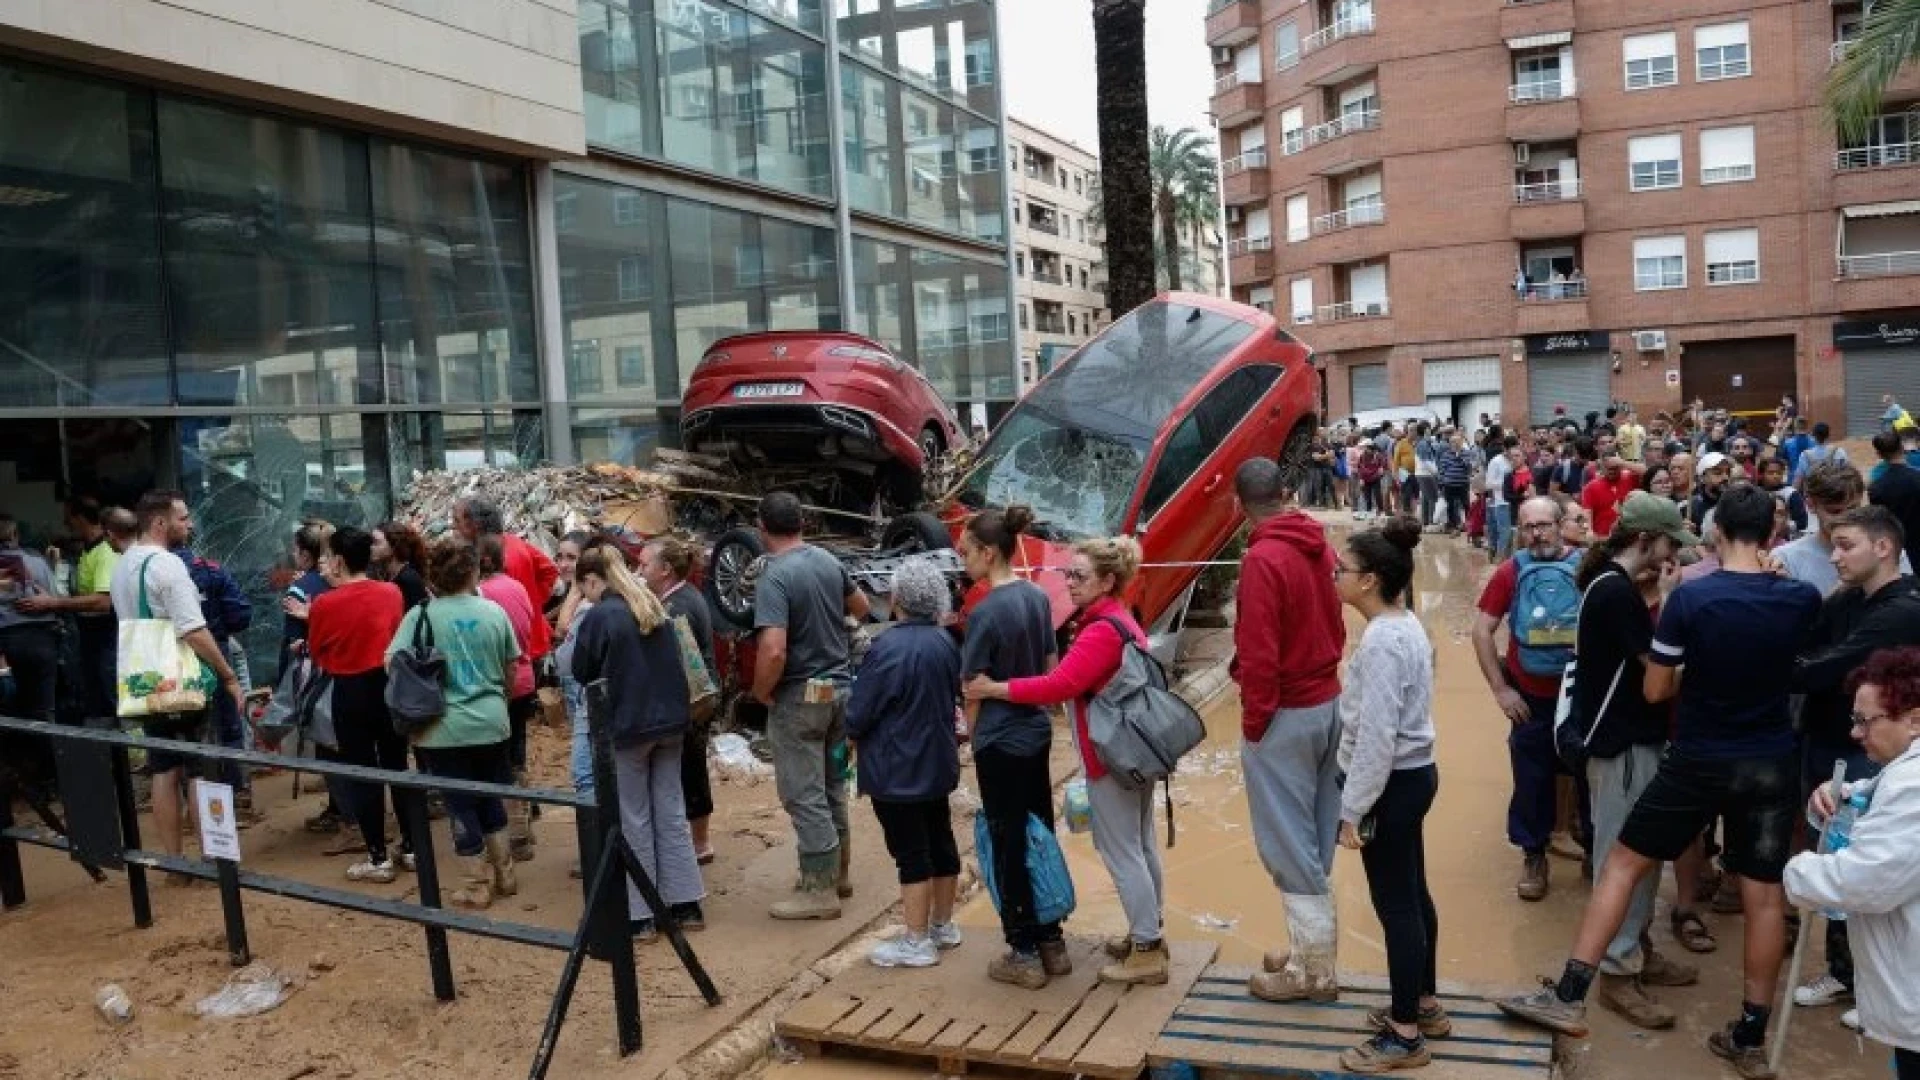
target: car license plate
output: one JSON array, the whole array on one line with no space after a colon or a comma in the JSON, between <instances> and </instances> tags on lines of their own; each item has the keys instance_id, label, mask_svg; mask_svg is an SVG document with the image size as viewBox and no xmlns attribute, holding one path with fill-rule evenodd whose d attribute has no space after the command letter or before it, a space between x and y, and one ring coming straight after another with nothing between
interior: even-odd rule
<instances>
[{"instance_id":1,"label":"car license plate","mask_svg":"<svg viewBox=\"0 0 1920 1080\"><path fill-rule=\"evenodd\" d=\"M734 396L740 399L795 397L804 395L805 383L797 382L788 382L749 383L736 386Z\"/></svg>"}]
</instances>

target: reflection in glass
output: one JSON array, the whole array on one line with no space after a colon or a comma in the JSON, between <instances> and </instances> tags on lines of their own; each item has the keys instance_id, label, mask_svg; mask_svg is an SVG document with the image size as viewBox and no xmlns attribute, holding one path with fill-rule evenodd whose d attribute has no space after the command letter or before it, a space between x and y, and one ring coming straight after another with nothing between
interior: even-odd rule
<instances>
[{"instance_id":1,"label":"reflection in glass","mask_svg":"<svg viewBox=\"0 0 1920 1080\"><path fill-rule=\"evenodd\" d=\"M905 219L916 224L990 240L1004 236L1003 200L1004 180L1000 166L1000 132L991 121L924 93L906 89L898 83L851 62L842 66L842 102L848 200L856 209Z\"/></svg>"},{"instance_id":2,"label":"reflection in glass","mask_svg":"<svg viewBox=\"0 0 1920 1080\"><path fill-rule=\"evenodd\" d=\"M678 417L675 409L647 409L577 408L572 411L572 432L577 455L584 461L611 461L626 464L643 464L650 460L654 449L677 441Z\"/></svg>"},{"instance_id":3,"label":"reflection in glass","mask_svg":"<svg viewBox=\"0 0 1920 1080\"><path fill-rule=\"evenodd\" d=\"M987 117L995 114L999 72L994 47L993 6L973 0L835 0L841 49L876 67L902 76L915 86L964 105Z\"/></svg>"},{"instance_id":4,"label":"reflection in glass","mask_svg":"<svg viewBox=\"0 0 1920 1080\"><path fill-rule=\"evenodd\" d=\"M1003 265L857 237L853 241L855 310L852 329L886 343L905 359L918 365L937 390L950 400L981 400L989 396L1009 398L1015 394L1007 275Z\"/></svg>"},{"instance_id":5,"label":"reflection in glass","mask_svg":"<svg viewBox=\"0 0 1920 1080\"><path fill-rule=\"evenodd\" d=\"M677 397L698 358L717 340L730 335L768 329L834 329L840 325L832 231L671 198L667 207L668 240L672 255L672 295L675 350L682 361L673 397Z\"/></svg>"},{"instance_id":6,"label":"reflection in glass","mask_svg":"<svg viewBox=\"0 0 1920 1080\"><path fill-rule=\"evenodd\" d=\"M10 63L0 67L0 407L158 405L171 401L161 293L151 119L146 94Z\"/></svg>"},{"instance_id":7,"label":"reflection in glass","mask_svg":"<svg viewBox=\"0 0 1920 1080\"><path fill-rule=\"evenodd\" d=\"M674 366L670 340L655 339L669 314L669 298L655 283L665 280L665 197L565 175L556 177L556 189L575 207L574 216L557 230L569 399L580 403L598 400L647 401L678 396L678 375Z\"/></svg>"}]
</instances>

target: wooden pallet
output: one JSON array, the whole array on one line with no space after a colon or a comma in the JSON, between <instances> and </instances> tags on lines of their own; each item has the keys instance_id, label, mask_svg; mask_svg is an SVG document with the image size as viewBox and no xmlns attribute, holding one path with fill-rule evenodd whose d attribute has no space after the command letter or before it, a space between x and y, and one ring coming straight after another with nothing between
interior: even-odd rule
<instances>
[{"instance_id":1,"label":"wooden pallet","mask_svg":"<svg viewBox=\"0 0 1920 1080\"><path fill-rule=\"evenodd\" d=\"M995 932L969 930L969 940L931 969L880 969L864 963L854 966L790 1009L777 1020L776 1033L812 1057L845 1048L934 1064L944 1074L965 1074L971 1066L1054 1074L1080 1074L1110 1080L1130 1080L1145 1071L1147 1052L1154 1038L1213 959L1217 946L1204 942L1171 943L1170 979L1163 987L1123 987L1098 982L1098 968L1109 962L1095 940L1069 938L1074 973L1035 992L991 982L986 975L987 963L1004 948Z\"/></svg>"},{"instance_id":2,"label":"wooden pallet","mask_svg":"<svg viewBox=\"0 0 1920 1080\"><path fill-rule=\"evenodd\" d=\"M1248 968L1209 967L1163 1029L1147 1056L1158 1080L1217 1080L1230 1074L1252 1074L1308 1080L1344 1080L1358 1076L1341 1068L1338 1055L1374 1034L1364 1022L1368 1009L1389 1003L1383 977L1343 976L1341 1000L1331 1003L1272 1004L1253 997L1246 991ZM1454 986L1443 986L1439 995L1454 1023L1451 1037L1429 1041L1433 1063L1407 1074L1423 1080L1548 1080L1553 1070L1553 1036L1505 1017L1481 997Z\"/></svg>"}]
</instances>

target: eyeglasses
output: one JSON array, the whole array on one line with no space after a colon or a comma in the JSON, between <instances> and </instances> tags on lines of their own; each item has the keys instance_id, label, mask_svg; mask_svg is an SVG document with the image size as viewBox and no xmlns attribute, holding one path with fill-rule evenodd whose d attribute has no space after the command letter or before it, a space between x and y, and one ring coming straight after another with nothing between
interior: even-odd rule
<instances>
[{"instance_id":1,"label":"eyeglasses","mask_svg":"<svg viewBox=\"0 0 1920 1080\"><path fill-rule=\"evenodd\" d=\"M1894 714L1884 714L1877 716L1870 716L1857 712L1853 712L1850 717L1852 726L1856 728L1869 728L1873 723L1883 720L1896 720L1900 718Z\"/></svg>"},{"instance_id":2,"label":"eyeglasses","mask_svg":"<svg viewBox=\"0 0 1920 1080\"><path fill-rule=\"evenodd\" d=\"M1076 584L1083 584L1089 581L1092 575L1087 571L1077 568L1071 568L1064 571L1064 576L1069 583Z\"/></svg>"},{"instance_id":3,"label":"eyeglasses","mask_svg":"<svg viewBox=\"0 0 1920 1080\"><path fill-rule=\"evenodd\" d=\"M1348 566L1343 563L1336 562L1334 573L1336 579L1340 576L1346 574L1358 574L1367 573L1364 569Z\"/></svg>"}]
</instances>

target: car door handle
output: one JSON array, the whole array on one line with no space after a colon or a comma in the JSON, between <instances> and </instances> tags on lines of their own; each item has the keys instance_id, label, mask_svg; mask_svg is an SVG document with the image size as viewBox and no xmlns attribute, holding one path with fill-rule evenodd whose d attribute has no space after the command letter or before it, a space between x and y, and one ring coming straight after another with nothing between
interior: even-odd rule
<instances>
[{"instance_id":1,"label":"car door handle","mask_svg":"<svg viewBox=\"0 0 1920 1080\"><path fill-rule=\"evenodd\" d=\"M1203 488L1203 494L1210 494L1221 484L1222 474L1215 473L1209 480Z\"/></svg>"}]
</instances>

